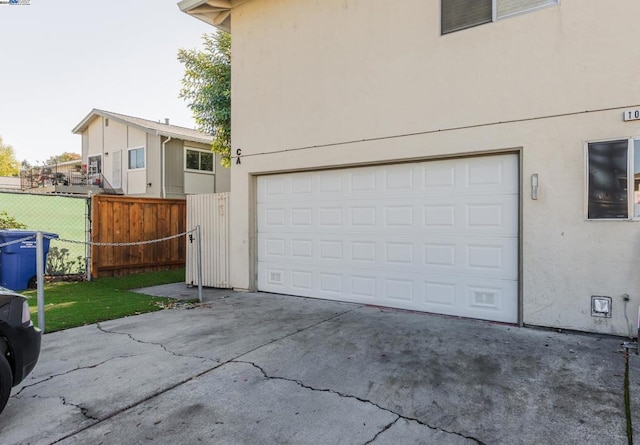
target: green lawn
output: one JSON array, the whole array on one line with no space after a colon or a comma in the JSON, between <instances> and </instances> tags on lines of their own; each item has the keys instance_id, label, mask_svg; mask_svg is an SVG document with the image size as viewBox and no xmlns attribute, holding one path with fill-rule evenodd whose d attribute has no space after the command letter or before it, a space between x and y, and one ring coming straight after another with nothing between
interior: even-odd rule
<instances>
[{"instance_id":1,"label":"green lawn","mask_svg":"<svg viewBox=\"0 0 640 445\"><path fill-rule=\"evenodd\" d=\"M124 277L104 278L89 282L66 282L50 283L46 285L44 290L45 308L45 328L48 333L70 328L133 315L160 310L176 301L170 298L154 297L131 292L130 289L180 282L184 282L185 273L184 269L147 273ZM37 326L37 291L28 291L23 294L29 297L30 310L33 321Z\"/></svg>"}]
</instances>

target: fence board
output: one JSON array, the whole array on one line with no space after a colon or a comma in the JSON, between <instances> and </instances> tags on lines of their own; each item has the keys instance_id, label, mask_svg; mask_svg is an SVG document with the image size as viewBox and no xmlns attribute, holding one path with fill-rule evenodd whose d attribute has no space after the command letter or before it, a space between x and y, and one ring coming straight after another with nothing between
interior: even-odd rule
<instances>
[{"instance_id":1,"label":"fence board","mask_svg":"<svg viewBox=\"0 0 640 445\"><path fill-rule=\"evenodd\" d=\"M153 240L183 233L186 229L186 199L161 199L106 195L94 195L92 199L92 241L98 243L123 243ZM179 268L185 266L185 236L173 240L134 246L112 246L92 247L91 264L91 272L94 277L120 276L135 273Z\"/></svg>"}]
</instances>

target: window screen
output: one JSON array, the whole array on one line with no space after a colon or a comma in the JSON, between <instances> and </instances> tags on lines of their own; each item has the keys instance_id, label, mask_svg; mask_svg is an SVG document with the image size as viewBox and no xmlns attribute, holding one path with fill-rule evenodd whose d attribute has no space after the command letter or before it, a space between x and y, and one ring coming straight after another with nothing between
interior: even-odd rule
<instances>
[{"instance_id":1,"label":"window screen","mask_svg":"<svg viewBox=\"0 0 640 445\"><path fill-rule=\"evenodd\" d=\"M185 165L187 170L192 170L210 172L214 172L214 153L210 151L194 150L186 149L186 158Z\"/></svg>"},{"instance_id":2,"label":"window screen","mask_svg":"<svg viewBox=\"0 0 640 445\"><path fill-rule=\"evenodd\" d=\"M129 150L129 169L136 169L145 167L144 158L144 148L135 149Z\"/></svg>"},{"instance_id":3,"label":"window screen","mask_svg":"<svg viewBox=\"0 0 640 445\"><path fill-rule=\"evenodd\" d=\"M592 143L588 143L588 215L589 219L609 219L628 218L628 150L629 144L628 140L611 141Z\"/></svg>"},{"instance_id":4,"label":"window screen","mask_svg":"<svg viewBox=\"0 0 640 445\"><path fill-rule=\"evenodd\" d=\"M513 14L529 10L534 8L558 3L558 0L497 0L496 4L497 6L497 17L500 18Z\"/></svg>"},{"instance_id":5,"label":"window screen","mask_svg":"<svg viewBox=\"0 0 640 445\"><path fill-rule=\"evenodd\" d=\"M492 0L442 0L441 7L442 21L441 19L442 34L444 34L490 22L492 21Z\"/></svg>"},{"instance_id":6,"label":"window screen","mask_svg":"<svg viewBox=\"0 0 640 445\"><path fill-rule=\"evenodd\" d=\"M199 170L199 163L200 159L198 151L188 150L187 149L186 158L186 168L192 170Z\"/></svg>"}]
</instances>

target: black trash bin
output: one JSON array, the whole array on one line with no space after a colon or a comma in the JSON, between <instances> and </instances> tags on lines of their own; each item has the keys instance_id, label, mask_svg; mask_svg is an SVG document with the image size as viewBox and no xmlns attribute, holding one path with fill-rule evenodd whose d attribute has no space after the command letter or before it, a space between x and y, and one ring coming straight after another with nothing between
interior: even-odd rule
<instances>
[{"instance_id":1,"label":"black trash bin","mask_svg":"<svg viewBox=\"0 0 640 445\"><path fill-rule=\"evenodd\" d=\"M15 229L5 229L0 231L0 244L18 240L32 236L32 238L2 247L0 247L0 286L17 291L28 289L30 281L34 280L37 274L36 261L36 231L32 231ZM50 238L58 238L57 234L46 232L42 232L45 236L43 239L43 253L45 266L50 243Z\"/></svg>"}]
</instances>

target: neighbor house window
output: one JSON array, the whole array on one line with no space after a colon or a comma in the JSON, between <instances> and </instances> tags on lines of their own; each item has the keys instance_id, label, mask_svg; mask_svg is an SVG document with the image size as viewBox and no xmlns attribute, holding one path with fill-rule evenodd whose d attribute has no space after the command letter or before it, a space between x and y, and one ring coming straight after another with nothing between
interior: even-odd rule
<instances>
[{"instance_id":1,"label":"neighbor house window","mask_svg":"<svg viewBox=\"0 0 640 445\"><path fill-rule=\"evenodd\" d=\"M527 11L550 5L558 4L559 0L441 0L441 33L445 34L490 22L516 14Z\"/></svg>"},{"instance_id":2,"label":"neighbor house window","mask_svg":"<svg viewBox=\"0 0 640 445\"><path fill-rule=\"evenodd\" d=\"M212 151L186 147L185 150L185 169L191 171L214 173L214 154Z\"/></svg>"},{"instance_id":3,"label":"neighbor house window","mask_svg":"<svg viewBox=\"0 0 640 445\"><path fill-rule=\"evenodd\" d=\"M588 182L587 187L587 209L588 219L640 219L640 139L636 138L596 142L587 143Z\"/></svg>"},{"instance_id":4,"label":"neighbor house window","mask_svg":"<svg viewBox=\"0 0 640 445\"><path fill-rule=\"evenodd\" d=\"M140 169L145 168L145 147L140 148L128 149L128 167L131 171L131 169Z\"/></svg>"}]
</instances>

